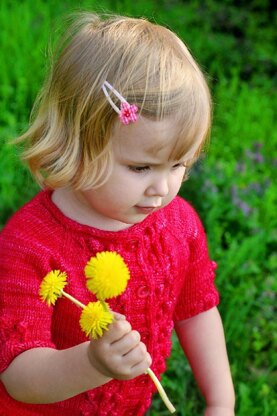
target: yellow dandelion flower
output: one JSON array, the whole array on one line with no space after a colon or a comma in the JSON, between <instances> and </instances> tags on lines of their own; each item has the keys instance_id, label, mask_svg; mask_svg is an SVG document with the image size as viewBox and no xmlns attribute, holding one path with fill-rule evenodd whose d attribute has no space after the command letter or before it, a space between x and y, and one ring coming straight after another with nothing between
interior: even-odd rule
<instances>
[{"instance_id":1,"label":"yellow dandelion flower","mask_svg":"<svg viewBox=\"0 0 277 416\"><path fill-rule=\"evenodd\" d=\"M39 292L40 298L44 301L50 306L51 304L54 305L58 297L62 296L62 291L65 286L66 286L67 282L66 283L67 276L65 272L61 272L60 270L53 270L48 273L43 279L40 286Z\"/></svg>"},{"instance_id":2,"label":"yellow dandelion flower","mask_svg":"<svg viewBox=\"0 0 277 416\"><path fill-rule=\"evenodd\" d=\"M108 325L113 322L113 317L112 313L108 310L108 305L101 301L91 302L83 309L80 319L80 323L81 329L85 332L86 336L96 339L103 335L103 331L108 329Z\"/></svg>"},{"instance_id":3,"label":"yellow dandelion flower","mask_svg":"<svg viewBox=\"0 0 277 416\"><path fill-rule=\"evenodd\" d=\"M111 298L120 295L126 289L127 283L130 277L130 273L128 268L122 257L117 252L101 252L89 260L85 268L85 273L87 280L87 286L89 290L95 294L98 299L102 300Z\"/></svg>"}]
</instances>

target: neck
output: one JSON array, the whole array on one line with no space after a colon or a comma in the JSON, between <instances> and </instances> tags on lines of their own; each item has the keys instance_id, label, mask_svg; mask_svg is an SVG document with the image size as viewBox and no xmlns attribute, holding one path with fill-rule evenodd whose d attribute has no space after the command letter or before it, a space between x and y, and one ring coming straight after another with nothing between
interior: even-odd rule
<instances>
[{"instance_id":1,"label":"neck","mask_svg":"<svg viewBox=\"0 0 277 416\"><path fill-rule=\"evenodd\" d=\"M109 231L119 231L130 227L131 225L114 220L110 218L103 217L93 210L91 208L88 204L85 198L81 192L73 191L70 189L63 188L55 190L52 194L52 201L59 209L65 216L79 223L80 224L85 225L102 230Z\"/></svg>"}]
</instances>

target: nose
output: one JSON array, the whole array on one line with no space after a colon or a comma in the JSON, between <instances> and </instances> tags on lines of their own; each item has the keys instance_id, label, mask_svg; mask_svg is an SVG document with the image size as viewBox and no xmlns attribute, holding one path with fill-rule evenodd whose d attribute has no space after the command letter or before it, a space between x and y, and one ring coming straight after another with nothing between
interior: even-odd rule
<instances>
[{"instance_id":1,"label":"nose","mask_svg":"<svg viewBox=\"0 0 277 416\"><path fill-rule=\"evenodd\" d=\"M158 175L151 183L146 190L145 194L148 196L153 196L164 197L168 194L169 190L168 178L167 175L161 176L162 175Z\"/></svg>"}]
</instances>

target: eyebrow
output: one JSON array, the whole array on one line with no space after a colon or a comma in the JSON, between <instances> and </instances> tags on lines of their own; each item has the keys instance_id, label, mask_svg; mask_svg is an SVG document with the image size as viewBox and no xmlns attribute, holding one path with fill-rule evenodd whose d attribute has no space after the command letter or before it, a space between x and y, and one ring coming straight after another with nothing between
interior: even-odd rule
<instances>
[{"instance_id":1,"label":"eyebrow","mask_svg":"<svg viewBox=\"0 0 277 416\"><path fill-rule=\"evenodd\" d=\"M128 166L129 165L133 165L150 166L158 166L162 164L163 163L153 162L145 161L141 162L137 161L127 161Z\"/></svg>"},{"instance_id":2,"label":"eyebrow","mask_svg":"<svg viewBox=\"0 0 277 416\"><path fill-rule=\"evenodd\" d=\"M129 165L133 165L148 166L158 166L163 164L163 161L162 163L160 162L148 161L146 160L142 162L133 160L126 160L123 162ZM187 163L186 162L186 160L178 159L180 160L168 160L167 162Z\"/></svg>"}]
</instances>

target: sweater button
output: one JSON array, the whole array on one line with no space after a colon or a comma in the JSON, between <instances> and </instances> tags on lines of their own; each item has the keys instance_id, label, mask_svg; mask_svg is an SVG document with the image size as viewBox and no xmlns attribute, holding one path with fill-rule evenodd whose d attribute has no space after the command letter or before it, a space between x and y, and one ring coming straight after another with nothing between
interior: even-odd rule
<instances>
[{"instance_id":1,"label":"sweater button","mask_svg":"<svg viewBox=\"0 0 277 416\"><path fill-rule=\"evenodd\" d=\"M138 245L138 241L133 239L134 240L130 240L128 243L128 247L130 250L134 250L136 249Z\"/></svg>"},{"instance_id":2,"label":"sweater button","mask_svg":"<svg viewBox=\"0 0 277 416\"><path fill-rule=\"evenodd\" d=\"M147 286L143 286L139 287L139 288L137 292L138 297L143 298L147 298L145 297L149 296L149 290Z\"/></svg>"},{"instance_id":3,"label":"sweater button","mask_svg":"<svg viewBox=\"0 0 277 416\"><path fill-rule=\"evenodd\" d=\"M148 341L150 334L151 333L147 330L144 330L140 331L142 341L144 342Z\"/></svg>"}]
</instances>

